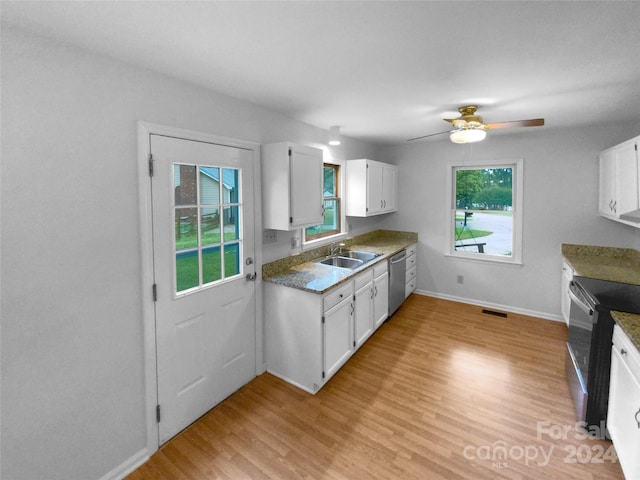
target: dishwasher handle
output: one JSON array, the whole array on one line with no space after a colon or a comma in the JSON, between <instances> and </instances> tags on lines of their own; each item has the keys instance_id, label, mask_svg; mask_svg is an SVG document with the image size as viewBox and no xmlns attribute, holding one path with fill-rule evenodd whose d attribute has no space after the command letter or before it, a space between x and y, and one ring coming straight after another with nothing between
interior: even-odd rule
<instances>
[{"instance_id":1,"label":"dishwasher handle","mask_svg":"<svg viewBox=\"0 0 640 480\"><path fill-rule=\"evenodd\" d=\"M397 254L393 257L390 259L390 263L393 264L399 263L405 260L406 256L406 251L402 251L404 252Z\"/></svg>"}]
</instances>

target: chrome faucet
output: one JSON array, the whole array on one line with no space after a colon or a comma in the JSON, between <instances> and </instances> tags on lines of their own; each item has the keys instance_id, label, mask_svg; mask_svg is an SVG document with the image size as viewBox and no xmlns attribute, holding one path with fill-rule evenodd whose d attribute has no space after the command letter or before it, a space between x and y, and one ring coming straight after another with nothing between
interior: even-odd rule
<instances>
[{"instance_id":1,"label":"chrome faucet","mask_svg":"<svg viewBox=\"0 0 640 480\"><path fill-rule=\"evenodd\" d=\"M330 245L329 252L329 256L335 255L337 253L342 253L342 248L346 246L345 243L340 243L336 245L335 241Z\"/></svg>"}]
</instances>

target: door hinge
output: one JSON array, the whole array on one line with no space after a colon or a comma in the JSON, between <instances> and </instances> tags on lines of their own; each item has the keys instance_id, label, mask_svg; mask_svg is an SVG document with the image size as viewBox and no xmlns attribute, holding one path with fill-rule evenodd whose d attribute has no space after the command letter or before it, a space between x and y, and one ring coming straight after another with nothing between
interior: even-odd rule
<instances>
[{"instance_id":1,"label":"door hinge","mask_svg":"<svg viewBox=\"0 0 640 480\"><path fill-rule=\"evenodd\" d=\"M353 343L353 346L356 347L356 341L354 339Z\"/></svg>"},{"instance_id":2,"label":"door hinge","mask_svg":"<svg viewBox=\"0 0 640 480\"><path fill-rule=\"evenodd\" d=\"M154 303L156 300L157 302L157 284L154 283L152 287L152 295Z\"/></svg>"},{"instance_id":3,"label":"door hinge","mask_svg":"<svg viewBox=\"0 0 640 480\"><path fill-rule=\"evenodd\" d=\"M354 293L353 297L353 300L356 301L356 295Z\"/></svg>"},{"instance_id":4,"label":"door hinge","mask_svg":"<svg viewBox=\"0 0 640 480\"><path fill-rule=\"evenodd\" d=\"M637 143L633 146L635 147L635 151L638 151L638 144Z\"/></svg>"},{"instance_id":5,"label":"door hinge","mask_svg":"<svg viewBox=\"0 0 640 480\"><path fill-rule=\"evenodd\" d=\"M292 225L293 223L293 217L289 217L291 218L289 220Z\"/></svg>"},{"instance_id":6,"label":"door hinge","mask_svg":"<svg viewBox=\"0 0 640 480\"><path fill-rule=\"evenodd\" d=\"M156 419L157 423L160 423L161 419L161 408L159 404L156 407Z\"/></svg>"},{"instance_id":7,"label":"door hinge","mask_svg":"<svg viewBox=\"0 0 640 480\"><path fill-rule=\"evenodd\" d=\"M290 147L288 150L288 156L291 157L292 155L292 150Z\"/></svg>"},{"instance_id":8,"label":"door hinge","mask_svg":"<svg viewBox=\"0 0 640 480\"><path fill-rule=\"evenodd\" d=\"M149 158L148 162L149 168L149 176L152 177L153 177L154 171L154 164L153 166L154 161L152 155L153 154L149 154Z\"/></svg>"},{"instance_id":9,"label":"door hinge","mask_svg":"<svg viewBox=\"0 0 640 480\"><path fill-rule=\"evenodd\" d=\"M324 380L325 376L325 371L323 371L322 373L322 377Z\"/></svg>"},{"instance_id":10,"label":"door hinge","mask_svg":"<svg viewBox=\"0 0 640 480\"><path fill-rule=\"evenodd\" d=\"M325 322L325 316L322 316L322 324L326 323Z\"/></svg>"}]
</instances>

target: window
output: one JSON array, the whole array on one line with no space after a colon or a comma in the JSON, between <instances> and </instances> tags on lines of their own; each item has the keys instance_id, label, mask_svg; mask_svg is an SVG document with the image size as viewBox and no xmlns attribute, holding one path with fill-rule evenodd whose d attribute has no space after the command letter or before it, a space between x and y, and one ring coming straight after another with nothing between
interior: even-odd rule
<instances>
[{"instance_id":1,"label":"window","mask_svg":"<svg viewBox=\"0 0 640 480\"><path fill-rule=\"evenodd\" d=\"M323 173L324 221L322 225L311 227L305 229L305 242L339 234L341 233L341 203L339 185L340 187L340 166L338 165L325 163L323 167Z\"/></svg>"},{"instance_id":2,"label":"window","mask_svg":"<svg viewBox=\"0 0 640 480\"><path fill-rule=\"evenodd\" d=\"M447 249L448 254L454 256L521 264L522 250L522 191L523 161L521 160L498 161L487 163L467 162L463 165L452 165L449 172L451 191L450 200L449 231Z\"/></svg>"},{"instance_id":3,"label":"window","mask_svg":"<svg viewBox=\"0 0 640 480\"><path fill-rule=\"evenodd\" d=\"M242 273L240 264L242 240L239 220L242 214L242 207L239 190L240 182L240 170L228 168L179 164L173 164L175 242L175 281L176 293L185 293L237 275Z\"/></svg>"}]
</instances>

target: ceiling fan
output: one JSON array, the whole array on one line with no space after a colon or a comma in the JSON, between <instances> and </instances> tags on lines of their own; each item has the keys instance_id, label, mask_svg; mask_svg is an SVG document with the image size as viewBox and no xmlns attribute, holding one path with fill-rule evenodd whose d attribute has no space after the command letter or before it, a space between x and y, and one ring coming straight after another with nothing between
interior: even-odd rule
<instances>
[{"instance_id":1,"label":"ceiling fan","mask_svg":"<svg viewBox=\"0 0 640 480\"><path fill-rule=\"evenodd\" d=\"M481 116L475 114L478 107L475 105L470 105L457 108L462 116L452 119L442 119L453 125L454 129L409 139L408 142L442 134L449 133L451 141L455 143L472 143L480 141L484 139L486 135L486 130L517 127L544 126L544 120L543 118L485 124Z\"/></svg>"}]
</instances>

